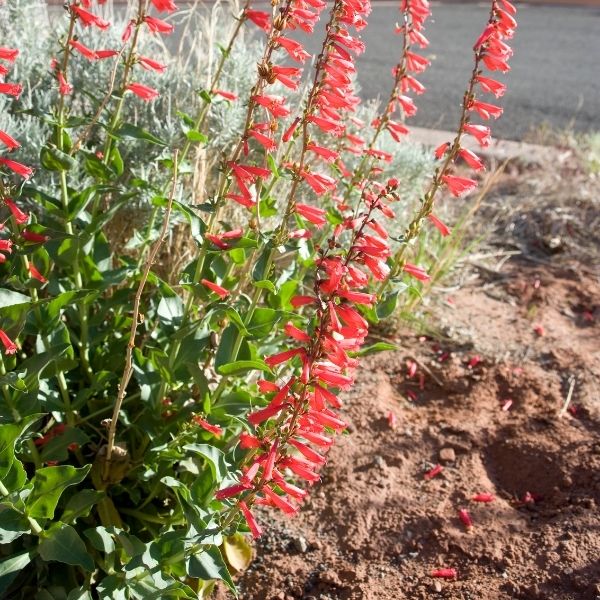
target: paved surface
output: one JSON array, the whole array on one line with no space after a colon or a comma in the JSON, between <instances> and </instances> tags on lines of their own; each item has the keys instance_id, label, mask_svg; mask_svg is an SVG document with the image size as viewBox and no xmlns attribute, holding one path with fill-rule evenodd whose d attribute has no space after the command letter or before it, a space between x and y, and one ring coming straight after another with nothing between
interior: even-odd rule
<instances>
[{"instance_id":1,"label":"paved surface","mask_svg":"<svg viewBox=\"0 0 600 600\"><path fill-rule=\"evenodd\" d=\"M559 129L573 125L575 129L600 131L600 7L521 6L519 15L519 27L513 43L515 54L511 63L512 69L506 78L509 88L502 102L506 113L494 126L495 136L520 140L530 128L546 122ZM433 15L426 32L432 43L426 52L433 64L420 80L429 88L426 94L418 98L419 111L412 121L417 126L451 130L456 126L459 107L472 67L471 46L487 21L488 5L461 4L432 5ZM359 79L364 97L388 96L391 82L391 68L398 58L400 39L390 33L398 16L397 3L391 5L375 2L368 26L361 34L368 48L359 61Z\"/></svg>"}]
</instances>

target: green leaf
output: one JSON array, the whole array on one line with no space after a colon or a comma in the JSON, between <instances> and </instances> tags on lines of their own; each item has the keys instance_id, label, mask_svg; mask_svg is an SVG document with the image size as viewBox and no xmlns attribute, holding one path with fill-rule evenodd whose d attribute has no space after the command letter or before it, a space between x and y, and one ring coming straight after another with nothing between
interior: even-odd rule
<instances>
[{"instance_id":1,"label":"green leaf","mask_svg":"<svg viewBox=\"0 0 600 600\"><path fill-rule=\"evenodd\" d=\"M273 250L268 245L261 254L259 258L256 262L252 271L252 277L254 281L262 281L268 279L269 272L271 267L272 261L271 259Z\"/></svg>"},{"instance_id":2,"label":"green leaf","mask_svg":"<svg viewBox=\"0 0 600 600\"><path fill-rule=\"evenodd\" d=\"M31 298L25 295L11 290L5 289L0 289L0 309L12 306L18 305L27 304L31 303Z\"/></svg>"},{"instance_id":3,"label":"green leaf","mask_svg":"<svg viewBox=\"0 0 600 600\"><path fill-rule=\"evenodd\" d=\"M80 566L89 571L94 571L94 562L88 553L85 544L76 531L72 526L62 523L57 523L45 533L45 535L38 547L40 556L46 561L55 561L77 566Z\"/></svg>"},{"instance_id":4,"label":"green leaf","mask_svg":"<svg viewBox=\"0 0 600 600\"><path fill-rule=\"evenodd\" d=\"M250 335L255 338L263 338L270 334L273 330L277 322L281 319L281 314L271 308L256 308L253 313L250 322L247 326L247 329Z\"/></svg>"},{"instance_id":5,"label":"green leaf","mask_svg":"<svg viewBox=\"0 0 600 600\"><path fill-rule=\"evenodd\" d=\"M259 280L261 281L257 281L253 282L253 285L258 288L262 289L266 289L270 292L276 295L277 291L277 290L274 284L269 280Z\"/></svg>"},{"instance_id":6,"label":"green leaf","mask_svg":"<svg viewBox=\"0 0 600 600\"><path fill-rule=\"evenodd\" d=\"M0 481L4 480L11 469L12 464L20 462L15 459L15 446L17 441L30 425L39 419L42 415L30 415L18 424L8 424L0 425Z\"/></svg>"},{"instance_id":7,"label":"green leaf","mask_svg":"<svg viewBox=\"0 0 600 600\"><path fill-rule=\"evenodd\" d=\"M376 312L379 319L384 319L392 315L396 308L399 293L396 291L386 295L376 306Z\"/></svg>"},{"instance_id":8,"label":"green leaf","mask_svg":"<svg viewBox=\"0 0 600 600\"><path fill-rule=\"evenodd\" d=\"M93 506L99 502L105 495L105 493L100 491L89 489L83 489L72 496L69 500L61 516L60 520L66 523L75 522L78 518L88 516Z\"/></svg>"},{"instance_id":9,"label":"green leaf","mask_svg":"<svg viewBox=\"0 0 600 600\"><path fill-rule=\"evenodd\" d=\"M27 518L21 513L10 507L4 507L0 505L0 544L7 544L17 539L24 534L30 532L30 527Z\"/></svg>"},{"instance_id":10,"label":"green leaf","mask_svg":"<svg viewBox=\"0 0 600 600\"><path fill-rule=\"evenodd\" d=\"M239 374L251 370L259 370L270 373L272 371L265 362L260 360L241 360L222 365L218 368L218 372L223 375Z\"/></svg>"},{"instance_id":11,"label":"green leaf","mask_svg":"<svg viewBox=\"0 0 600 600\"><path fill-rule=\"evenodd\" d=\"M55 509L60 497L66 488L79 483L84 480L92 466L90 464L78 469L69 465L62 465L51 467L41 468L37 470L33 479L33 488L31 493L26 500L27 512L28 515L35 518L53 518Z\"/></svg>"},{"instance_id":12,"label":"green leaf","mask_svg":"<svg viewBox=\"0 0 600 600\"><path fill-rule=\"evenodd\" d=\"M89 539L93 547L99 551L108 554L113 553L116 548L115 541L112 534L119 530L117 530L113 527L105 527L99 526L94 528L88 529L83 532L85 536Z\"/></svg>"},{"instance_id":13,"label":"green leaf","mask_svg":"<svg viewBox=\"0 0 600 600\"><path fill-rule=\"evenodd\" d=\"M40 160L41 164L46 170L55 171L67 171L72 169L78 163L72 157L50 144L48 144L42 148L40 155Z\"/></svg>"},{"instance_id":14,"label":"green leaf","mask_svg":"<svg viewBox=\"0 0 600 600\"><path fill-rule=\"evenodd\" d=\"M121 176L124 171L124 163L118 147L115 144L112 148L110 158L110 164L113 168L117 176Z\"/></svg>"},{"instance_id":15,"label":"green leaf","mask_svg":"<svg viewBox=\"0 0 600 600\"><path fill-rule=\"evenodd\" d=\"M204 581L216 579L223 581L237 597L237 592L234 583L218 548L214 546L211 546L199 553L189 557L186 563L186 572L191 577L200 579Z\"/></svg>"},{"instance_id":16,"label":"green leaf","mask_svg":"<svg viewBox=\"0 0 600 600\"><path fill-rule=\"evenodd\" d=\"M184 310L184 305L182 300L178 295L173 297L163 297L160 301L157 310L157 314L164 323L171 324L179 320L183 316Z\"/></svg>"},{"instance_id":17,"label":"green leaf","mask_svg":"<svg viewBox=\"0 0 600 600\"><path fill-rule=\"evenodd\" d=\"M375 353L391 350L397 350L400 348L392 343L382 342L377 342L377 343L363 348L357 352L351 354L358 356L363 356Z\"/></svg>"},{"instance_id":18,"label":"green leaf","mask_svg":"<svg viewBox=\"0 0 600 600\"><path fill-rule=\"evenodd\" d=\"M166 146L167 144L163 141L149 132L142 128L132 124L124 124L113 134L119 138L126 138L130 139L143 140L157 145Z\"/></svg>"},{"instance_id":19,"label":"green leaf","mask_svg":"<svg viewBox=\"0 0 600 600\"><path fill-rule=\"evenodd\" d=\"M208 141L207 136L196 130L191 129L186 132L186 136L188 140L192 142L207 143Z\"/></svg>"},{"instance_id":20,"label":"green leaf","mask_svg":"<svg viewBox=\"0 0 600 600\"><path fill-rule=\"evenodd\" d=\"M8 557L0 562L0 598L7 590L11 583L20 571L29 564L36 553L35 551L30 551Z\"/></svg>"},{"instance_id":21,"label":"green leaf","mask_svg":"<svg viewBox=\"0 0 600 600\"><path fill-rule=\"evenodd\" d=\"M222 451L215 447L207 444L188 444L183 447L183 449L194 454L199 454L207 460L215 478L215 483L219 483L227 474L227 468L225 462L224 455Z\"/></svg>"}]
</instances>

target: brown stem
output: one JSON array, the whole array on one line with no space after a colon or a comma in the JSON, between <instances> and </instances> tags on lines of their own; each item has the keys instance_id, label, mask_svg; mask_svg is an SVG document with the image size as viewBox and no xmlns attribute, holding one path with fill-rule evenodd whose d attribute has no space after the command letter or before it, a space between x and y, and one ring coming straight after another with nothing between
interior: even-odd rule
<instances>
[{"instance_id":1,"label":"brown stem","mask_svg":"<svg viewBox=\"0 0 600 600\"><path fill-rule=\"evenodd\" d=\"M134 299L133 312L129 340L127 346L125 366L118 390L117 398L114 407L108 433L107 449L103 475L103 480L107 481L114 447L117 426L120 410L126 395L126 389L133 373L133 351L135 347L135 340L140 317L140 307L142 295L150 272L161 246L167 235L170 216L176 190L178 178L178 156L176 151L174 155L172 185L163 222L163 227L148 256Z\"/></svg>"}]
</instances>

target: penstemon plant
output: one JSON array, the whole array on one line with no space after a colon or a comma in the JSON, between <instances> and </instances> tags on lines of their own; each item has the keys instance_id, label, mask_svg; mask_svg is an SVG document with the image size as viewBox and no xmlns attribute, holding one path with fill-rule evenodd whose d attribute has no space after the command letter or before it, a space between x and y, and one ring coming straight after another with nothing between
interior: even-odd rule
<instances>
[{"instance_id":1,"label":"penstemon plant","mask_svg":"<svg viewBox=\"0 0 600 600\"><path fill-rule=\"evenodd\" d=\"M104 8L89 0L71 0L48 59L51 87L33 107L19 101L23 87L10 79L11 65L18 65L19 49L0 44L0 94L6 123L35 119L45 140L32 164L19 162L19 152L35 155L8 131L0 131L0 389L0 595L9 598L189 598L208 597L219 580L236 593L232 576L246 545L244 533L261 536L257 507L273 507L294 515L316 481L336 434L345 429L338 392L352 387L361 355L391 347L381 343L367 346L369 326L393 314L400 294L430 277L409 255L423 228L432 224L443 236L451 231L433 211L442 192L461 197L478 184L457 169L483 170L481 158L461 145L464 136L472 136L483 146L490 143L490 129L471 118L499 118L502 109L481 99L481 94L503 95L505 87L485 72L507 71L516 10L508 0L492 0L488 23L474 45L474 63L454 140L435 150L436 168L411 217L403 180L388 173L394 157L381 144L402 144L416 108L412 95L426 91L416 77L430 64L417 50L429 44L423 32L430 11L427 0L401 0L399 55L388 100L370 124L357 117L360 100L354 89L356 56L365 50L358 34L368 24L369 0L273 0L269 13L246 3L239 11L192 105L174 100L167 131L181 131L167 141L145 126L144 109L161 95L153 83L169 66L143 52L148 40L173 33L174 0L133 1L118 45L108 48L96 43L111 27ZM236 93L222 86L246 26L259 28L263 45L253 82ZM313 58L292 34L297 28L311 35L323 12L327 22L320 52ZM174 230L185 226L190 259L178 273L169 257L180 252ZM133 206L139 209L125 246L111 236ZM241 125L222 135L217 118L225 105L241 116ZM312 57L312 72L302 76ZM84 64L86 79L76 79Z\"/></svg>"}]
</instances>

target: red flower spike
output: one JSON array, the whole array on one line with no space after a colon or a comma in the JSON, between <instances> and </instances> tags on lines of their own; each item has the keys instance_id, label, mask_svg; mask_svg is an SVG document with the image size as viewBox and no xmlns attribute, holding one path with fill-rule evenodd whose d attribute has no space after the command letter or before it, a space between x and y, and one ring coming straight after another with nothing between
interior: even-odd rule
<instances>
[{"instance_id":1,"label":"red flower spike","mask_svg":"<svg viewBox=\"0 0 600 600\"><path fill-rule=\"evenodd\" d=\"M0 341L4 347L4 353L7 355L11 355L16 353L17 349L16 345L9 337L4 330L0 329Z\"/></svg>"},{"instance_id":2,"label":"red flower spike","mask_svg":"<svg viewBox=\"0 0 600 600\"><path fill-rule=\"evenodd\" d=\"M444 469L442 465L437 464L431 469L424 474L424 478L427 480L430 480L435 477L443 471Z\"/></svg>"}]
</instances>

